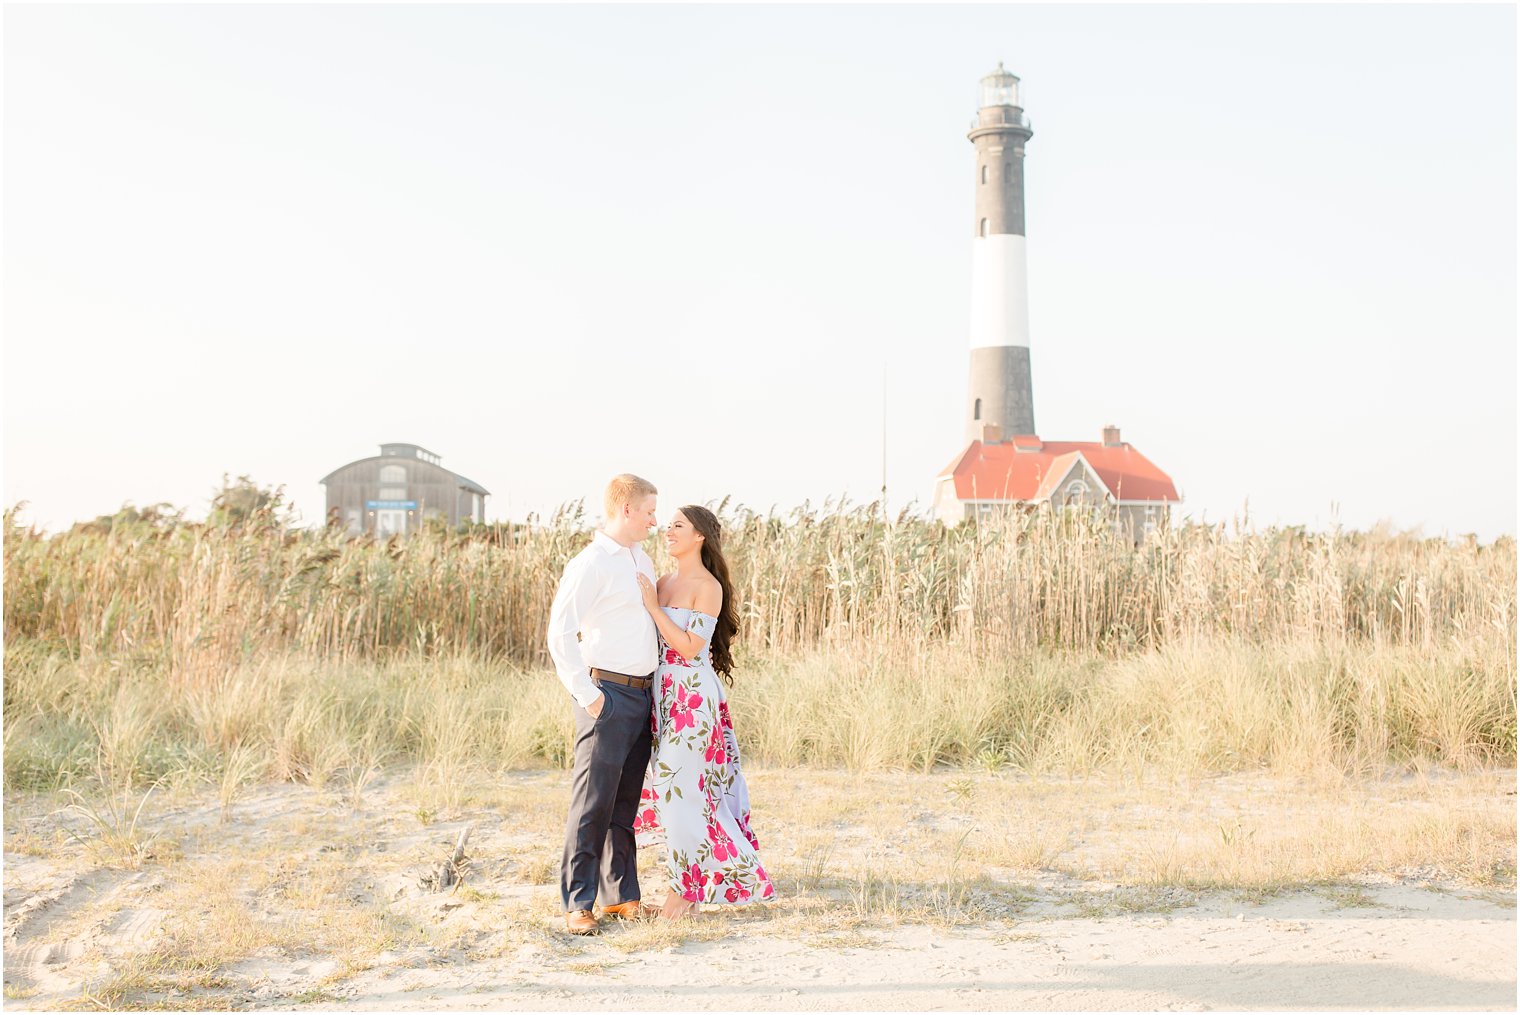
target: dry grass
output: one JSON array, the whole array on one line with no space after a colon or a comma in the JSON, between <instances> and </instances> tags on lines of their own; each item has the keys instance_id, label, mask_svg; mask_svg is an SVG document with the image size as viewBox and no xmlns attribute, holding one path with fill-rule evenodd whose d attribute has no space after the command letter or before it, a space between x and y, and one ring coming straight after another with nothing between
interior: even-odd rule
<instances>
[{"instance_id":1,"label":"dry grass","mask_svg":"<svg viewBox=\"0 0 1520 1015\"><path fill-rule=\"evenodd\" d=\"M963 886L985 879L1014 885L1041 871L1132 888L1222 889L1312 885L1365 875L1441 878L1479 885L1514 885L1513 772L1329 780L1259 774L1172 781L1067 780L994 774L973 776L974 792L963 798L949 788L961 777L948 774L911 778L891 775L767 771L752 781L752 794L766 805L765 823L756 825L764 847L773 842L782 855L767 862L785 894L818 890L847 872L864 908L881 912L895 892L900 908L905 885L952 903Z\"/></svg>"},{"instance_id":2,"label":"dry grass","mask_svg":"<svg viewBox=\"0 0 1520 1015\"><path fill-rule=\"evenodd\" d=\"M104 766L97 768L94 783L104 789L93 797L71 787L65 787L61 792L71 801L59 812L76 819L61 826L66 834L107 863L129 869L138 869L156 846L157 836L149 830L149 823L143 821L143 813L156 787L152 785L139 795L132 790L130 775L114 778Z\"/></svg>"},{"instance_id":3,"label":"dry grass","mask_svg":"<svg viewBox=\"0 0 1520 1015\"><path fill-rule=\"evenodd\" d=\"M939 642L911 654L894 647L822 647L800 656L748 657L730 696L745 760L765 764L931 771L942 764L1033 773L1184 776L1265 768L1283 775L1328 770L1366 774L1433 763L1471 770L1514 763L1514 673L1503 647L1288 643L1188 642L1113 658L1036 650L1012 656L970 657L954 642ZM217 784L227 811L262 777L339 788L356 808L378 770L395 761L418 764L428 774L418 811L436 815L459 809L462 789L485 770L566 763L574 726L563 691L551 672L464 658L394 658L370 664L278 657L241 664L223 675L228 695L256 681L264 692L241 698L240 739L226 749L209 746L194 705L175 693L170 672L145 666L123 681L111 662L55 659L33 666L23 656L8 661L5 775L13 789L87 783L102 766L120 786ZM59 683L71 687L67 706L50 712L28 704L56 698ZM98 727L79 721L92 709L113 718Z\"/></svg>"},{"instance_id":4,"label":"dry grass","mask_svg":"<svg viewBox=\"0 0 1520 1015\"><path fill-rule=\"evenodd\" d=\"M1041 511L953 529L905 515L891 521L866 508L798 509L784 518L724 509L725 544L734 571L748 645L767 654L835 642L858 644L934 640L959 632L978 650L1041 647L1091 652L1153 647L1200 636L1264 643L1303 638L1331 646L1356 637L1429 648L1449 640L1480 642L1492 634L1514 643L1516 554L1509 537L1487 546L1386 532L1311 534L1299 529L1252 530L1191 524L1160 530L1139 549L1098 519ZM7 633L77 657L157 658L187 687L223 684L233 664L271 655L363 660L397 652L543 663L547 612L562 566L590 538L578 513L561 513L553 523L453 532L430 528L402 542L377 543L328 531L296 532L271 524L225 527L137 521L85 526L49 538L19 525L14 509L6 514L4 615ZM213 703L200 723L224 747L241 738L236 712L217 721Z\"/></svg>"},{"instance_id":5,"label":"dry grass","mask_svg":"<svg viewBox=\"0 0 1520 1015\"><path fill-rule=\"evenodd\" d=\"M866 508L776 517L728 511L724 520L744 621L734 705L747 758L774 764L931 770L942 763L1032 772L1181 774L1243 770L1368 772L1424 762L1475 768L1515 761L1515 553L1512 539L1485 546L1377 532L1318 534L1189 526L1163 531L1138 549L1090 518L1044 513L951 529L906 517L888 523ZM571 727L563 692L546 668L542 631L562 564L590 538L570 513L550 524L456 533L430 529L404 542L378 543L268 524L228 527L142 522L86 526L49 538L22 527L6 515L4 611L7 638L5 785L48 789L87 777L97 761L125 784L220 785L226 809L258 778L343 786L356 808L379 767L395 759L427 769L431 811L456 810L473 769L567 763Z\"/></svg>"}]
</instances>

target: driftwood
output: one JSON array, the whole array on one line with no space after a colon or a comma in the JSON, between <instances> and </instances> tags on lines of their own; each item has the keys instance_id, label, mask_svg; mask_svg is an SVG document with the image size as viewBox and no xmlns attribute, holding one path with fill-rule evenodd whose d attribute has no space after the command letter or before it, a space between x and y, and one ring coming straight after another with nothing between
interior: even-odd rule
<instances>
[{"instance_id":1,"label":"driftwood","mask_svg":"<svg viewBox=\"0 0 1520 1015\"><path fill-rule=\"evenodd\" d=\"M452 855L448 860L441 864L437 870L429 873L420 879L421 886L426 890L434 892L453 891L462 883L469 867L469 862L465 855L465 848L474 825L467 825L461 832Z\"/></svg>"}]
</instances>

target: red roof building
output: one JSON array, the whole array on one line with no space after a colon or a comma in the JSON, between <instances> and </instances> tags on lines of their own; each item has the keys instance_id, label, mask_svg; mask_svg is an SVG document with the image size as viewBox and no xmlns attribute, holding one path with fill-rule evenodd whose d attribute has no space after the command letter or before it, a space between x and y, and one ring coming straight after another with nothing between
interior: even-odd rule
<instances>
[{"instance_id":1,"label":"red roof building","mask_svg":"<svg viewBox=\"0 0 1520 1015\"><path fill-rule=\"evenodd\" d=\"M1181 501L1170 478L1130 444L1120 441L1118 427L1104 427L1102 442L1043 441L1035 435L1016 435L1003 441L993 427L979 440L974 440L937 476L934 500L934 515L949 524L1016 504L1034 505L1047 502L1056 508L1078 503L1116 508L1116 521L1131 524L1137 538L1162 521L1166 508Z\"/></svg>"}]
</instances>

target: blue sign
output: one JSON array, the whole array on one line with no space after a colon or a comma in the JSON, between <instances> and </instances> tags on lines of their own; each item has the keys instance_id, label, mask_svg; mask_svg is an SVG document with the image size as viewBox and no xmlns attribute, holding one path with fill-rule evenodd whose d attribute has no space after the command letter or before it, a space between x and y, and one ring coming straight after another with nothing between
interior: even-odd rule
<instances>
[{"instance_id":1,"label":"blue sign","mask_svg":"<svg viewBox=\"0 0 1520 1015\"><path fill-rule=\"evenodd\" d=\"M418 503L414 500L368 500L365 507L370 510L383 509L400 509L415 510Z\"/></svg>"}]
</instances>

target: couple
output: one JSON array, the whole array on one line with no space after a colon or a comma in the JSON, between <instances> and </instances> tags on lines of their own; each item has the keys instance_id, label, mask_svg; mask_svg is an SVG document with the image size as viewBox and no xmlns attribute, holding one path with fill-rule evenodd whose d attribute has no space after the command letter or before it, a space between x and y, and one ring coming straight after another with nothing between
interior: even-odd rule
<instances>
[{"instance_id":1,"label":"couple","mask_svg":"<svg viewBox=\"0 0 1520 1015\"><path fill-rule=\"evenodd\" d=\"M652 561L639 545L656 526L656 487L635 475L623 474L610 481L605 496L606 521L589 545L567 564L551 609L547 643L558 674L574 699L576 728L571 800L561 880L567 930L574 935L597 932L596 905L604 916L623 919L686 917L702 903L743 904L775 894L758 856L758 842L749 829L749 801L720 674L731 677L730 645L738 623L717 518L704 507L688 506L675 513L665 537L677 570L656 581ZM662 910L642 903L637 873L636 835L647 838L664 829L668 892Z\"/></svg>"}]
</instances>

